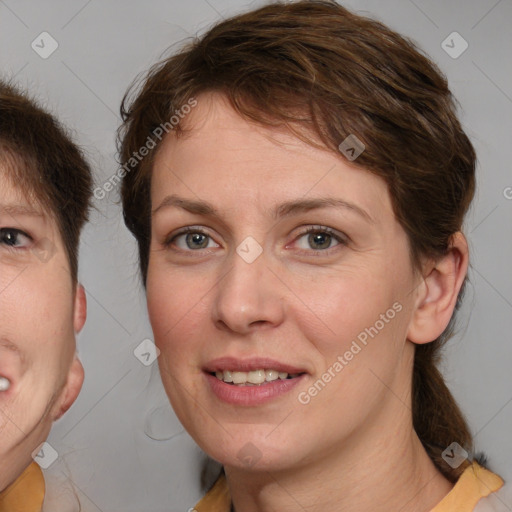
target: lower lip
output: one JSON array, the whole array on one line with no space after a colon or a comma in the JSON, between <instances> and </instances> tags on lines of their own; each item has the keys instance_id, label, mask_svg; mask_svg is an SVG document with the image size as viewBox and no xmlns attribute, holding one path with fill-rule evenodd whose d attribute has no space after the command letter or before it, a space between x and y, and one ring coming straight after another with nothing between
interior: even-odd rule
<instances>
[{"instance_id":1,"label":"lower lip","mask_svg":"<svg viewBox=\"0 0 512 512\"><path fill-rule=\"evenodd\" d=\"M253 406L266 403L283 395L291 391L303 378L305 374L295 378L289 379L280 379L270 382L266 382L260 385L250 386L242 386L226 383L220 380L215 376L208 373L205 373L208 382L214 394L222 401L230 404L244 406Z\"/></svg>"}]
</instances>

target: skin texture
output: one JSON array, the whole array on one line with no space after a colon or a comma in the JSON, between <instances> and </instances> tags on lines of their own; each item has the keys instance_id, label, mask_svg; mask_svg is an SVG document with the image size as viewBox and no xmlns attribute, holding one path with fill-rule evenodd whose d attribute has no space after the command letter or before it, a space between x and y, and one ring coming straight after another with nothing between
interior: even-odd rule
<instances>
[{"instance_id":1,"label":"skin texture","mask_svg":"<svg viewBox=\"0 0 512 512\"><path fill-rule=\"evenodd\" d=\"M76 355L75 334L83 327L86 316L86 300L83 287L72 282L68 260L55 219L22 194L7 177L6 167L0 163L0 375L11 375L11 386L8 391L0 392L0 492L11 484L32 461L32 452L47 438L52 422L60 417L74 402L82 386L84 375L82 366ZM32 213L24 212L20 209L31 209Z\"/></svg>"},{"instance_id":2,"label":"skin texture","mask_svg":"<svg viewBox=\"0 0 512 512\"><path fill-rule=\"evenodd\" d=\"M429 511L452 487L435 468L412 428L410 402L414 344L435 340L449 322L467 267L467 244L461 233L456 235L448 255L436 262L426 262L421 272L412 267L406 234L395 217L384 180L349 163L338 154L311 147L285 131L252 124L238 116L221 96L212 92L198 97L198 105L186 120L187 134L179 138L169 135L157 153L152 176L152 234L147 284L148 307L157 345L161 351L159 362L164 386L177 415L189 433L206 452L224 465L236 511L258 511L380 510ZM236 358L266 357L297 367L307 373L293 390L259 406L242 406L223 403L211 390L203 370L210 360L228 356ZM360 333L374 325L396 303L401 308L306 405L297 400L349 349ZM283 203L322 198L342 199L352 207L327 206L275 216L272 212ZM190 201L206 201L215 208L216 214L192 213L177 205L161 205L171 194ZM250 235L264 250L250 265L235 250ZM309 228L332 229L334 237L322 238L327 248L320 250L305 231ZM187 245L186 235L178 236L181 227L205 233L203 248ZM250 463L243 456L250 452L255 456Z\"/></svg>"}]
</instances>

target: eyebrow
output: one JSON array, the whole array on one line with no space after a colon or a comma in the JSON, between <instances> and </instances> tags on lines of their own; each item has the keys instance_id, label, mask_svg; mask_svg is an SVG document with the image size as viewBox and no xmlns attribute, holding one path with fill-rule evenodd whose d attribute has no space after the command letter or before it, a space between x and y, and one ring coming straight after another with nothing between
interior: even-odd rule
<instances>
[{"instance_id":1,"label":"eyebrow","mask_svg":"<svg viewBox=\"0 0 512 512\"><path fill-rule=\"evenodd\" d=\"M0 214L5 214L9 215L13 217L21 216L42 217L44 216L42 212L35 209L27 205L17 204L0 204Z\"/></svg>"},{"instance_id":2,"label":"eyebrow","mask_svg":"<svg viewBox=\"0 0 512 512\"><path fill-rule=\"evenodd\" d=\"M326 197L326 198L303 199L286 202L276 207L271 211L271 215L275 218L284 217L306 212L311 210L330 207L346 209L357 214L374 225L374 220L366 210L350 202L337 198ZM193 200L182 198L176 195L169 195L152 211L152 215L165 208L171 207L175 207L183 209L193 214L208 216L218 216L218 212L212 204L201 200Z\"/></svg>"}]
</instances>

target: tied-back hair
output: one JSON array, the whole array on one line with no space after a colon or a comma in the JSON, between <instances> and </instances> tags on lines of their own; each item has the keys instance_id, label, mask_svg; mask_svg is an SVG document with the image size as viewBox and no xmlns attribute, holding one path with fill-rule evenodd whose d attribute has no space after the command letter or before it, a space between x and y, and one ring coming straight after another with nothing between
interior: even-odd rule
<instances>
[{"instance_id":1,"label":"tied-back hair","mask_svg":"<svg viewBox=\"0 0 512 512\"><path fill-rule=\"evenodd\" d=\"M181 51L157 64L125 96L121 109L123 124L119 131L120 164L126 164L158 127L192 98L201 101L200 94L215 91L223 94L241 117L266 126L286 127L299 138L315 146L325 146L343 158L338 146L349 136L356 136L366 147L353 164L376 174L386 182L396 217L408 236L412 263L419 273L425 260L440 258L448 252L453 234L460 230L475 189L475 152L457 117L455 103L443 74L413 43L377 21L354 14L336 3L324 0L272 4L218 23L202 36L187 44ZM427 452L439 470L452 482L456 481L470 461L453 468L442 459L442 452L454 441L472 453L472 436L465 420L437 367L441 347L451 335L454 318L441 337L428 344L416 346L413 381L412 412L414 427ZM151 213L150 182L156 145L150 156L135 163L123 179L122 196L125 222L138 241L141 273L145 284L149 257ZM187 117L172 130L179 137L187 131Z\"/></svg>"}]
</instances>

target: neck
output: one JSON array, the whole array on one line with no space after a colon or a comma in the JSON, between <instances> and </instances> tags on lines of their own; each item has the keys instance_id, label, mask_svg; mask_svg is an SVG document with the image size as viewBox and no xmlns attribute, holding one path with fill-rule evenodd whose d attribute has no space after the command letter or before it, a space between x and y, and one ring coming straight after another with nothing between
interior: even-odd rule
<instances>
[{"instance_id":1,"label":"neck","mask_svg":"<svg viewBox=\"0 0 512 512\"><path fill-rule=\"evenodd\" d=\"M402 415L398 412L389 416L390 420L386 426L381 420L372 422L366 432L359 432L344 440L343 446L331 447L327 453L321 454L311 463L292 470L270 471L249 471L231 467L225 467L230 491L236 512L295 512L300 509L315 512L334 510L341 512L429 512L454 486L437 470L424 449L402 407Z\"/></svg>"}]
</instances>

